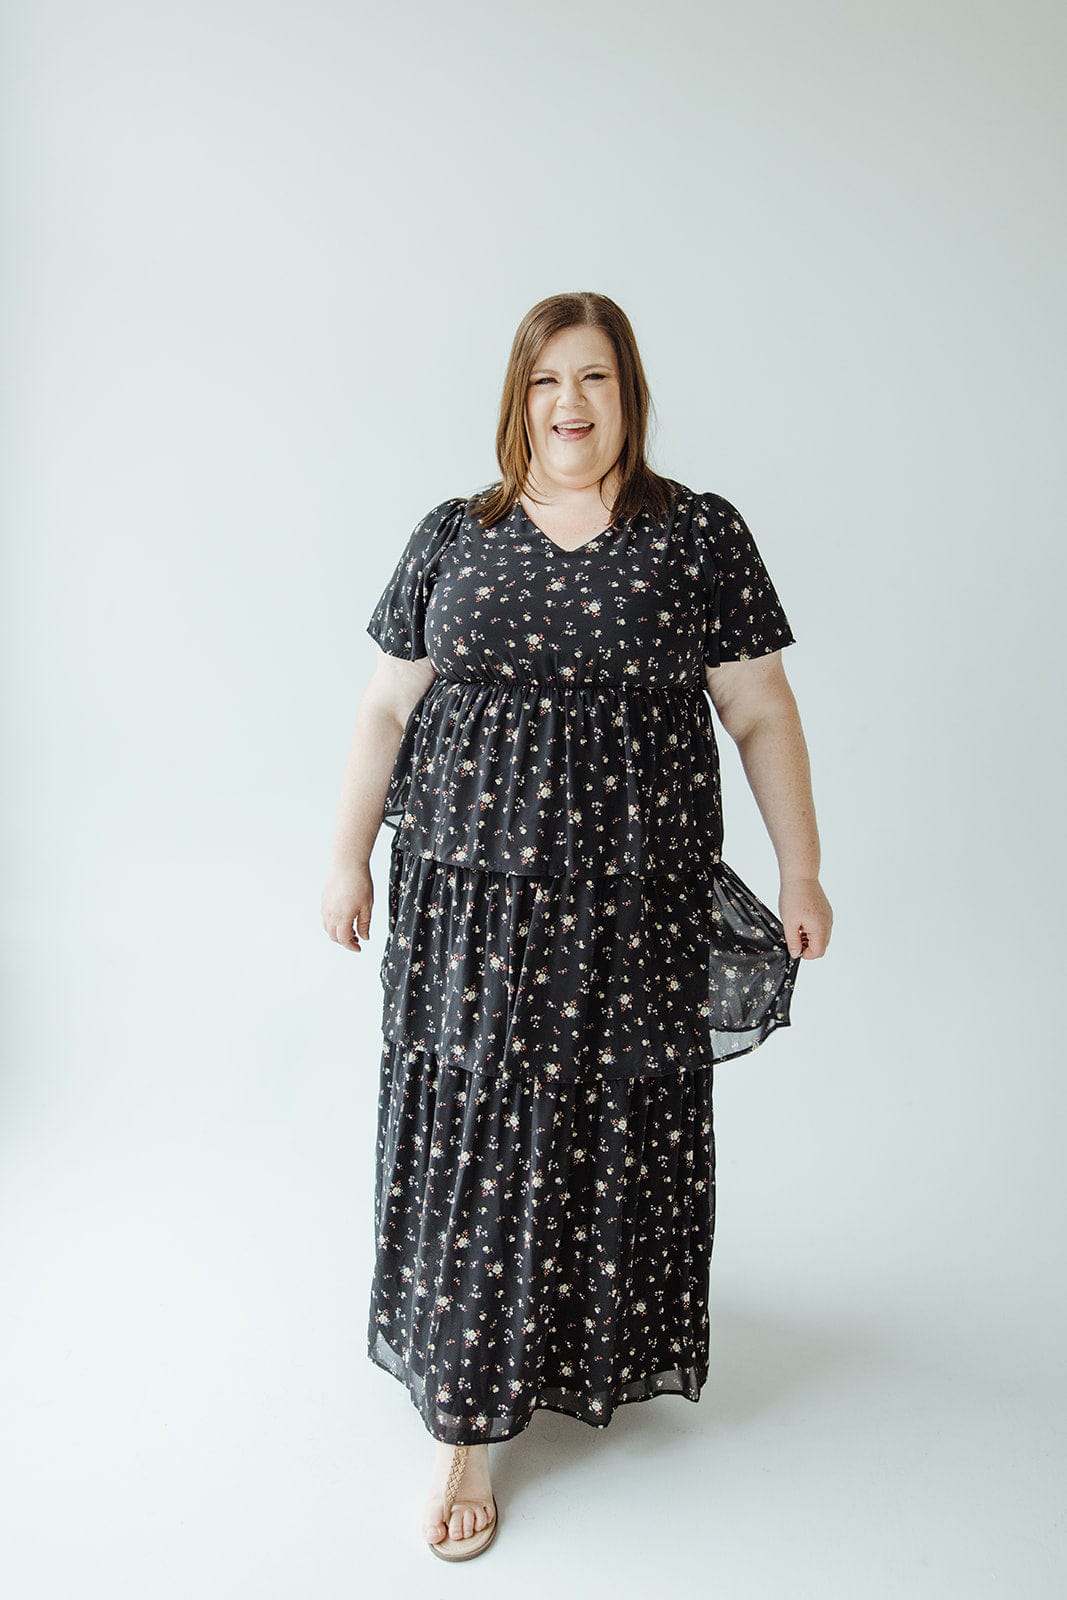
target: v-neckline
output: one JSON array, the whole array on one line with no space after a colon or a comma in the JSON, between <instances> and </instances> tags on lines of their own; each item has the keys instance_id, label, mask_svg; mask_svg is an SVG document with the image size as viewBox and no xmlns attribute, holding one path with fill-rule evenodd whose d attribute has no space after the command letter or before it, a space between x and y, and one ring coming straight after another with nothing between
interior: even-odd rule
<instances>
[{"instance_id":1,"label":"v-neckline","mask_svg":"<svg viewBox=\"0 0 1067 1600\"><path fill-rule=\"evenodd\" d=\"M526 511L519 498L515 503L520 516L530 528L556 552L566 556L579 554L616 529L617 525L615 521L576 547L565 547L558 544L535 523Z\"/></svg>"}]
</instances>

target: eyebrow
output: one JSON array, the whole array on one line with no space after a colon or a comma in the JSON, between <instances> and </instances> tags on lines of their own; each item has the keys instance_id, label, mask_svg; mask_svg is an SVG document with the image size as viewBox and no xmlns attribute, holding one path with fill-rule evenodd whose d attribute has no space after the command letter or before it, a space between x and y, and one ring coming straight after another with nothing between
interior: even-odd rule
<instances>
[{"instance_id":1,"label":"eyebrow","mask_svg":"<svg viewBox=\"0 0 1067 1600\"><path fill-rule=\"evenodd\" d=\"M593 369L601 370L610 368L611 362L594 362L586 364L578 369L580 371L585 371ZM557 375L557 369L538 367L531 373Z\"/></svg>"}]
</instances>

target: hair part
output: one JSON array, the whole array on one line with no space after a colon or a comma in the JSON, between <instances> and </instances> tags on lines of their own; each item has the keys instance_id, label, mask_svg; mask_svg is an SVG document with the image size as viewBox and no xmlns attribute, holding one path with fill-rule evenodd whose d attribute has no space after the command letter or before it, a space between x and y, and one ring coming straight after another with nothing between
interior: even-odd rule
<instances>
[{"instance_id":1,"label":"hair part","mask_svg":"<svg viewBox=\"0 0 1067 1600\"><path fill-rule=\"evenodd\" d=\"M619 470L619 486L612 512L615 521L622 521L648 509L660 522L666 519L674 497L668 480L651 470L646 459L648 426L652 400L633 329L624 311L610 298L592 291L553 295L537 303L524 316L515 333L505 375L496 436L496 455L502 478L470 498L468 507L487 528L507 514L526 487L531 460L526 424L526 402L531 377L546 340L568 327L589 326L601 329L612 342L617 366L625 441L617 459L607 471ZM601 490L608 475L600 480Z\"/></svg>"}]
</instances>

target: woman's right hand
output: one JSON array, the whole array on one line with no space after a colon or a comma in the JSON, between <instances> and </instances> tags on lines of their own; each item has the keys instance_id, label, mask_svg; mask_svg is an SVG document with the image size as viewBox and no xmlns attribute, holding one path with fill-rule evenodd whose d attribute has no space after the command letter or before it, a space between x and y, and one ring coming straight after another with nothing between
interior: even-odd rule
<instances>
[{"instance_id":1,"label":"woman's right hand","mask_svg":"<svg viewBox=\"0 0 1067 1600\"><path fill-rule=\"evenodd\" d=\"M372 878L368 864L344 864L332 866L322 891L321 906L323 927L331 939L348 949L362 951L361 940L369 939L374 895Z\"/></svg>"}]
</instances>

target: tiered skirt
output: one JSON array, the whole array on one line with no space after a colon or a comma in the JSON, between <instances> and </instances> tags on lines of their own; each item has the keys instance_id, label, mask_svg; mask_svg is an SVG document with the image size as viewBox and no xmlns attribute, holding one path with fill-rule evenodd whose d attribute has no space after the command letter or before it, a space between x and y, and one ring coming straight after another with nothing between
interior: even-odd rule
<instances>
[{"instance_id":1,"label":"tiered skirt","mask_svg":"<svg viewBox=\"0 0 1067 1600\"><path fill-rule=\"evenodd\" d=\"M538 1407L566 1413L596 1427L606 1427L619 1404L671 1392L696 1402L709 1370L708 1282L714 1223L714 1145L711 1069L676 1071L670 1078L606 1080L553 1086L504 1080L452 1066L402 1041L386 1041L381 1064L375 1215L377 1247L371 1297L368 1354L406 1387L430 1434L449 1443L501 1442L524 1430Z\"/></svg>"},{"instance_id":2,"label":"tiered skirt","mask_svg":"<svg viewBox=\"0 0 1067 1600\"><path fill-rule=\"evenodd\" d=\"M774 1028L787 1025L797 961L789 959L781 923L724 863L650 876L522 876L465 867L408 852L394 838L390 860L375 1177L375 1261L369 1306L368 1355L404 1385L431 1435L450 1443L496 1442L515 1436L544 1407L605 1428L618 1405L668 1392L696 1401L709 1373L709 1284L715 1213L714 1063L755 1048Z\"/></svg>"}]
</instances>

